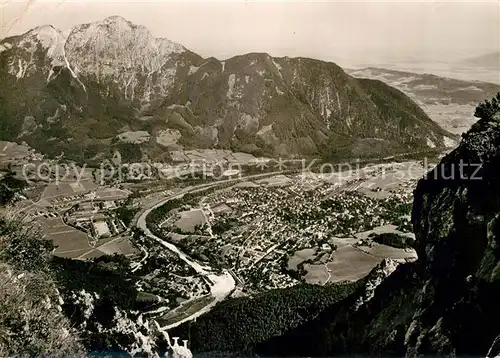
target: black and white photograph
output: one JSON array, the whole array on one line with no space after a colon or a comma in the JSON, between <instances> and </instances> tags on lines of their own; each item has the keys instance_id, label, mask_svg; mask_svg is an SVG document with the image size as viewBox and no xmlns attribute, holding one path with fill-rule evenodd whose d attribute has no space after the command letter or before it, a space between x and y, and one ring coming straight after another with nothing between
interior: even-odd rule
<instances>
[{"instance_id":1,"label":"black and white photograph","mask_svg":"<svg viewBox=\"0 0 500 358\"><path fill-rule=\"evenodd\" d=\"M432 0L298 0L0 0L0 357L310 358L316 357L500 357L500 1Z\"/></svg>"}]
</instances>

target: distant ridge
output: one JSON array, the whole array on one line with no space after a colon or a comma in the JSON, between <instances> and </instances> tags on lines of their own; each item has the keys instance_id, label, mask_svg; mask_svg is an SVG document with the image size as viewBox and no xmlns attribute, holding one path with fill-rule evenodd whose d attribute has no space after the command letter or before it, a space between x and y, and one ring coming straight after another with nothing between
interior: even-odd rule
<instances>
[{"instance_id":1,"label":"distant ridge","mask_svg":"<svg viewBox=\"0 0 500 358\"><path fill-rule=\"evenodd\" d=\"M432 119L445 129L456 134L461 134L467 131L477 119L473 115L477 104L494 96L500 89L500 84L477 81L470 81L428 74L424 74L406 71L373 67L361 68L363 69L347 70L345 71L355 77L377 79L402 91L416 102L426 113Z\"/></svg>"},{"instance_id":2,"label":"distant ridge","mask_svg":"<svg viewBox=\"0 0 500 358\"><path fill-rule=\"evenodd\" d=\"M500 51L495 52L476 57L468 58L460 62L466 65L475 66L488 69L496 69L500 70ZM499 75L500 77L500 72Z\"/></svg>"}]
</instances>

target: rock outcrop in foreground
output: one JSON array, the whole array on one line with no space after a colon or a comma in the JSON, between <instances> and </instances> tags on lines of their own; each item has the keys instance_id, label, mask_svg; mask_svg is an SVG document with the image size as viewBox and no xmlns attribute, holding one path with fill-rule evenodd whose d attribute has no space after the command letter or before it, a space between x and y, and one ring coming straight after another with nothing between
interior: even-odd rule
<instances>
[{"instance_id":1,"label":"rock outcrop in foreground","mask_svg":"<svg viewBox=\"0 0 500 358\"><path fill-rule=\"evenodd\" d=\"M416 191L412 219L417 240L417 251L420 258L419 265L422 269L423 289L417 312L407 333L406 347L416 352L428 351L447 352L454 351L458 354L486 354L489 346L500 332L497 322L500 315L500 307L496 299L500 292L500 249L500 187L498 182L500 170L500 114L490 120L477 122L463 138L461 145L442 160L441 164L420 181Z\"/></svg>"},{"instance_id":2,"label":"rock outcrop in foreground","mask_svg":"<svg viewBox=\"0 0 500 358\"><path fill-rule=\"evenodd\" d=\"M366 354L389 354L413 356L423 354L495 356L499 350L498 346L500 307L500 263L500 114L489 120L480 120L465 134L459 147L442 159L440 164L420 180L416 189L412 217L417 242L418 262L401 265L375 289L374 296L361 307L352 304L359 298L356 294L339 304L331 307L316 320L261 345L261 353L287 355L328 355L361 353Z\"/></svg>"}]
</instances>

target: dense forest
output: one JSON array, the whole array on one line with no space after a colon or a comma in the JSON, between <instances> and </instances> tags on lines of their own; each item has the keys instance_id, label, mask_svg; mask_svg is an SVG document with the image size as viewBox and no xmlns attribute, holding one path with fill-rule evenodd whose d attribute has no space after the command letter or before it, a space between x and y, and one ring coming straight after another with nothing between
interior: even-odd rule
<instances>
[{"instance_id":1,"label":"dense forest","mask_svg":"<svg viewBox=\"0 0 500 358\"><path fill-rule=\"evenodd\" d=\"M17 193L21 192L25 188L27 184L22 180L16 178L14 173L9 171L2 177L0 172L0 206L6 205L12 201Z\"/></svg>"},{"instance_id":2,"label":"dense forest","mask_svg":"<svg viewBox=\"0 0 500 358\"><path fill-rule=\"evenodd\" d=\"M370 236L373 241L377 243L401 249L408 249L413 247L414 240L411 238L395 233L383 233L381 234L374 234Z\"/></svg>"},{"instance_id":3,"label":"dense forest","mask_svg":"<svg viewBox=\"0 0 500 358\"><path fill-rule=\"evenodd\" d=\"M286 332L315 318L328 307L330 307L352 295L363 286L365 281L361 280L355 283L334 284L325 286L302 284L290 288L274 290L251 297L243 297L231 299L218 304L212 311L199 318L193 323L186 323L171 331L171 336L190 337L190 344L193 352L208 352L212 351L248 354L254 351L257 344L268 340L274 336L282 335Z\"/></svg>"}]
</instances>

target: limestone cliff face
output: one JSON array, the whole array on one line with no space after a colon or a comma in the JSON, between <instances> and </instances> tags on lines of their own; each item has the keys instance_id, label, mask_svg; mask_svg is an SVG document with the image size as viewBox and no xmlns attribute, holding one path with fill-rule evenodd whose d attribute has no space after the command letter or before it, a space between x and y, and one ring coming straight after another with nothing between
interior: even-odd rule
<instances>
[{"instance_id":1,"label":"limestone cliff face","mask_svg":"<svg viewBox=\"0 0 500 358\"><path fill-rule=\"evenodd\" d=\"M486 354L489 346L500 330L496 322L500 314L500 308L494 299L500 292L500 220L500 188L498 181L500 177L500 115L490 120L477 122L463 138L459 147L443 159L439 166L429 173L426 178L420 181L416 190L412 218L417 239L417 250L422 271L423 289L418 310L407 333L407 348L413 352L430 350L443 351L454 351L459 354Z\"/></svg>"}]
</instances>

